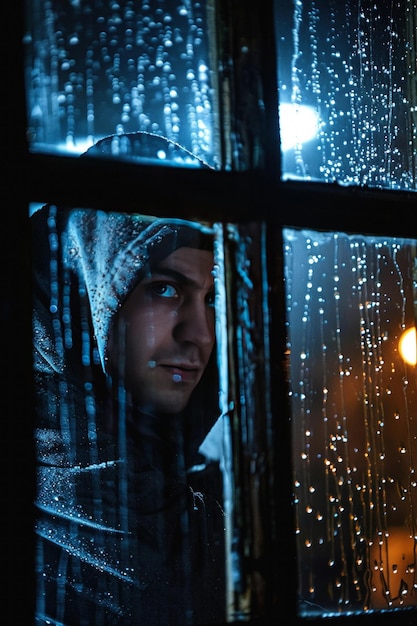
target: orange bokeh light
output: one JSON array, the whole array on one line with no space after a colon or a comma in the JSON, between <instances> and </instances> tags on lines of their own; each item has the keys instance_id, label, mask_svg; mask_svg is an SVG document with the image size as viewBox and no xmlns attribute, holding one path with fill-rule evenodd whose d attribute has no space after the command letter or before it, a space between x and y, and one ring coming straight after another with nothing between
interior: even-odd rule
<instances>
[{"instance_id":1,"label":"orange bokeh light","mask_svg":"<svg viewBox=\"0 0 417 626\"><path fill-rule=\"evenodd\" d=\"M399 340L398 348L401 356L408 364L412 365L416 365L417 359L416 354L417 350L416 327L411 327L404 331Z\"/></svg>"}]
</instances>

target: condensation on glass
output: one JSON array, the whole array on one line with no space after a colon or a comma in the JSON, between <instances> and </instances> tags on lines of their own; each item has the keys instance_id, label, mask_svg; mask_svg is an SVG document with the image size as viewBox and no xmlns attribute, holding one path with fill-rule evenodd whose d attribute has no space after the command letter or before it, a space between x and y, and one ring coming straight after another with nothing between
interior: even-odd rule
<instances>
[{"instance_id":1,"label":"condensation on glass","mask_svg":"<svg viewBox=\"0 0 417 626\"><path fill-rule=\"evenodd\" d=\"M137 154L129 142L113 141L111 156L132 158L145 157L162 164L194 165L197 158L213 166L217 165L216 111L213 97L212 68L214 47L211 2L156 0L105 2L99 0L52 2L45 0L31 0L26 3L25 62L29 148L36 152L80 154L96 142L108 136L141 133L138 140L147 142L148 152ZM177 154L174 147L178 143L190 152L188 156ZM154 135L167 139L169 143L166 147L153 140Z\"/></svg>"},{"instance_id":2,"label":"condensation on glass","mask_svg":"<svg viewBox=\"0 0 417 626\"><path fill-rule=\"evenodd\" d=\"M371 2L359 0L336 2L301 0L276 0L276 11L280 130L281 136L282 178L286 180L315 181L401 190L416 191L417 109L416 30L417 12L415 2Z\"/></svg>"},{"instance_id":3,"label":"condensation on glass","mask_svg":"<svg viewBox=\"0 0 417 626\"><path fill-rule=\"evenodd\" d=\"M417 240L286 228L284 232L284 251L287 330L287 351L292 430L294 520L297 544L299 614L304 617L335 615L376 610L397 610L417 606L417 570L416 555L417 535L416 424L417 390L416 361L417 270L416 260Z\"/></svg>"}]
</instances>

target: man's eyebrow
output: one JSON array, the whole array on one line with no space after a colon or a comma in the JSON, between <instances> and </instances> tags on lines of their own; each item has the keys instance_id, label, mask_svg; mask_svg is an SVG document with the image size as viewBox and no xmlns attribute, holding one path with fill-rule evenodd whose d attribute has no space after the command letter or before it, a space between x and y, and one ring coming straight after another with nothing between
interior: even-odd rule
<instances>
[{"instance_id":1,"label":"man's eyebrow","mask_svg":"<svg viewBox=\"0 0 417 626\"><path fill-rule=\"evenodd\" d=\"M192 278L180 271L172 268L161 265L157 265L152 268L150 274L152 276L156 274L169 278L170 278L179 284L185 286L200 288L200 284ZM213 292L214 290L214 284L213 286Z\"/></svg>"},{"instance_id":2,"label":"man's eyebrow","mask_svg":"<svg viewBox=\"0 0 417 626\"><path fill-rule=\"evenodd\" d=\"M182 285L196 286L198 284L195 281L183 273L179 271L169 267L165 267L162 265L152 267L151 272L151 276L157 274L171 278L178 283Z\"/></svg>"}]
</instances>

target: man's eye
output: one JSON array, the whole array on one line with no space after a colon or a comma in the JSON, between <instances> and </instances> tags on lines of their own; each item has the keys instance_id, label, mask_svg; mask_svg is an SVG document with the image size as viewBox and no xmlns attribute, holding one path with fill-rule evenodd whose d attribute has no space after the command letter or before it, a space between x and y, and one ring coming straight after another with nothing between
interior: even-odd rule
<instances>
[{"instance_id":1,"label":"man's eye","mask_svg":"<svg viewBox=\"0 0 417 626\"><path fill-rule=\"evenodd\" d=\"M214 292L209 294L208 294L206 298L207 305L214 308L215 306L215 296Z\"/></svg>"},{"instance_id":2,"label":"man's eye","mask_svg":"<svg viewBox=\"0 0 417 626\"><path fill-rule=\"evenodd\" d=\"M161 297L170 298L178 296L176 288L172 285L165 283L155 283L151 285L151 291L155 294Z\"/></svg>"}]
</instances>

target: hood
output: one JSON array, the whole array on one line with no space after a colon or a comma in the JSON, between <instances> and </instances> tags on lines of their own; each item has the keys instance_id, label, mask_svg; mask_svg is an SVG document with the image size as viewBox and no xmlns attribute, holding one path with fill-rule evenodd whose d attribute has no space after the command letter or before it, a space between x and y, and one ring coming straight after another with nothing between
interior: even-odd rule
<instances>
[{"instance_id":1,"label":"hood","mask_svg":"<svg viewBox=\"0 0 417 626\"><path fill-rule=\"evenodd\" d=\"M204 168L214 169L211 165L181 145L165 137L145 131L137 131L137 132L118 134L107 136L98 141L81 156L89 156L109 158L124 159L129 161L168 166L181 167Z\"/></svg>"},{"instance_id":2,"label":"hood","mask_svg":"<svg viewBox=\"0 0 417 626\"><path fill-rule=\"evenodd\" d=\"M112 319L125 299L150 266L157 263L179 247L212 247L213 230L198 223L178 219L160 218L88 209L63 209L53 206L45 206L32 216L33 238L36 246L34 263L38 270L35 276L35 303L37 359L35 363L41 370L50 367L57 372L63 372L65 365L65 347L71 344L71 327L70 320L73 316L68 306L72 280L76 276L79 293L87 302L101 366L105 372L107 342ZM39 295L44 292L43 306L39 300Z\"/></svg>"},{"instance_id":3,"label":"hood","mask_svg":"<svg viewBox=\"0 0 417 626\"><path fill-rule=\"evenodd\" d=\"M106 377L106 350L112 320L127 296L151 265L158 262L180 246L213 248L213 228L198 223L177 219L163 219L133 214L116 213L90 209L69 209L46 205L33 214L31 218L34 247L34 307L33 311L34 367L37 376L50 377L67 381L76 388L82 378L81 369L86 366L100 369L104 374L102 388ZM219 416L219 385L216 350L214 351L202 379L193 393L187 412L186 427L193 431L192 441L201 443Z\"/></svg>"}]
</instances>

